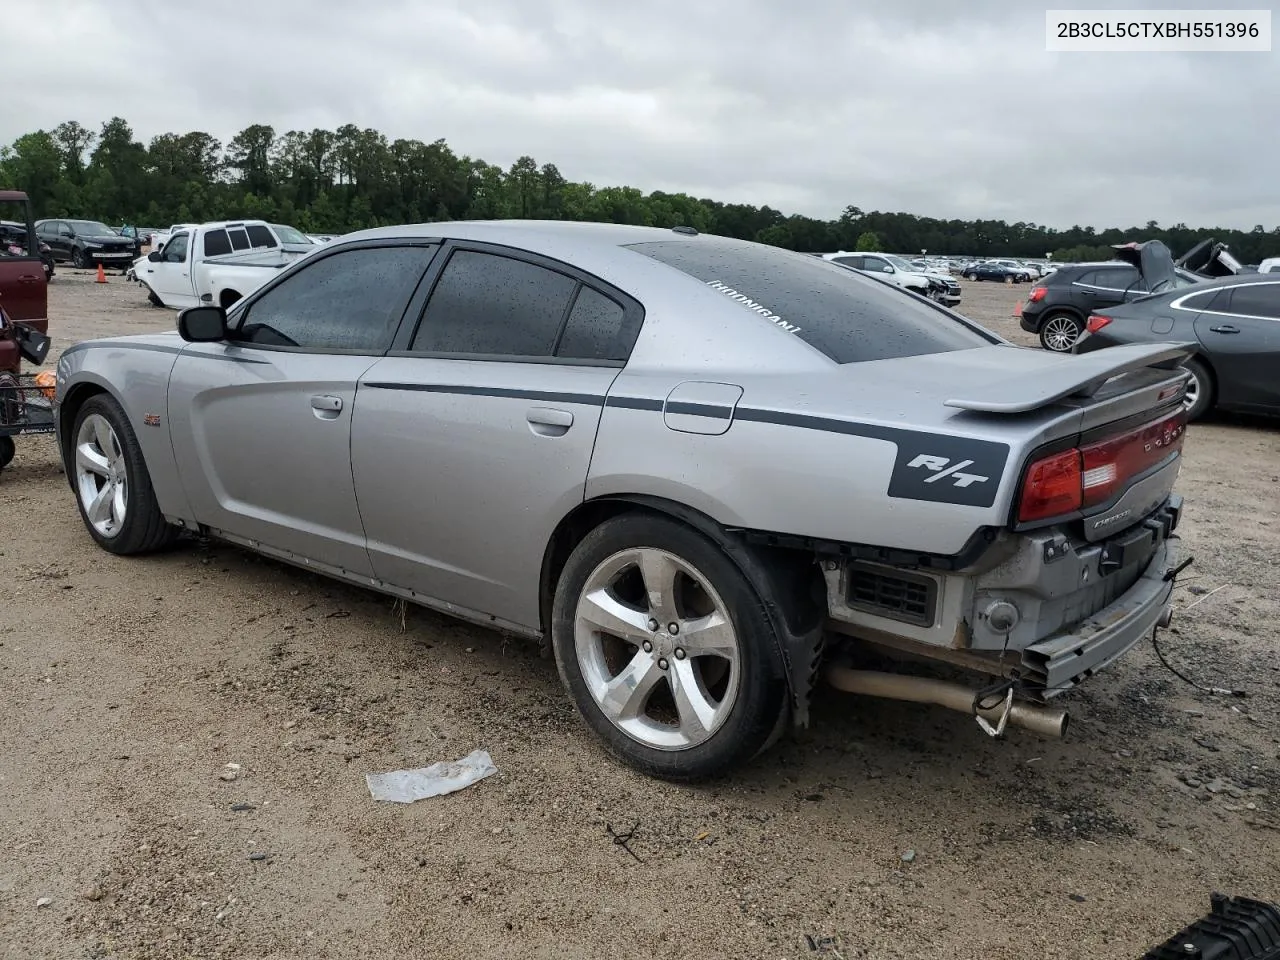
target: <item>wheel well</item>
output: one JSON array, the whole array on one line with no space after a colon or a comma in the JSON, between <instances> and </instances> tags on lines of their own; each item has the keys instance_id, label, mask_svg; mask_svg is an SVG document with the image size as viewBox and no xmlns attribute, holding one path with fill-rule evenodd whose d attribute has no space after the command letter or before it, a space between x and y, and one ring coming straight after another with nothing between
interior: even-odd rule
<instances>
[{"instance_id":1,"label":"wheel well","mask_svg":"<svg viewBox=\"0 0 1280 960\"><path fill-rule=\"evenodd\" d=\"M224 309L236 303L242 296L235 290L226 289L221 292L219 299L220 304Z\"/></svg>"},{"instance_id":2,"label":"wheel well","mask_svg":"<svg viewBox=\"0 0 1280 960\"><path fill-rule=\"evenodd\" d=\"M69 450L71 428L80 409L92 396L109 392L104 388L94 383L81 383L73 386L59 405L58 424L62 458L66 463ZM71 475L68 470L69 480Z\"/></svg>"},{"instance_id":3,"label":"wheel well","mask_svg":"<svg viewBox=\"0 0 1280 960\"><path fill-rule=\"evenodd\" d=\"M1210 378L1210 383L1207 385L1211 392L1211 397L1216 401L1217 397L1218 381L1218 375L1208 356L1201 352L1197 352L1190 359L1194 360L1204 367Z\"/></svg>"},{"instance_id":4,"label":"wheel well","mask_svg":"<svg viewBox=\"0 0 1280 960\"><path fill-rule=\"evenodd\" d=\"M755 545L710 517L681 503L647 495L614 495L582 503L562 519L550 539L544 555L540 581L540 616L545 648L549 651L553 599L557 582L572 551L598 525L626 513L648 513L668 517L693 528L721 546L759 592L770 615L781 622L778 626L795 641L819 633L826 614L826 585L813 553L789 547ZM810 674L816 662L796 666L802 674ZM792 676L793 685L798 685L801 676Z\"/></svg>"},{"instance_id":5,"label":"wheel well","mask_svg":"<svg viewBox=\"0 0 1280 960\"><path fill-rule=\"evenodd\" d=\"M1065 305L1063 306L1054 306L1047 309L1041 314L1039 324L1037 328L1037 334L1042 329L1046 321L1051 318L1056 314L1065 314L1069 315L1080 324L1083 329L1086 321L1085 316L1075 307L1071 305Z\"/></svg>"}]
</instances>

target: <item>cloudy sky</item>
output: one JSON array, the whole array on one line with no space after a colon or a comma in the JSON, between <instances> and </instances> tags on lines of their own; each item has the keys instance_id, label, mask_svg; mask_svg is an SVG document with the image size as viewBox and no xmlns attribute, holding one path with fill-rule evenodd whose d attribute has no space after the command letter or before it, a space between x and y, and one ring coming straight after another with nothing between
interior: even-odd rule
<instances>
[{"instance_id":1,"label":"cloudy sky","mask_svg":"<svg viewBox=\"0 0 1280 960\"><path fill-rule=\"evenodd\" d=\"M95 129L113 115L124 116L144 142L160 132L206 130L226 142L243 126L265 122L280 131L355 123L398 138L445 139L457 151L505 166L524 153L557 165L569 179L689 193L830 218L848 205L945 217L986 217L1062 226L1184 222L1245 228L1280 225L1280 61L1277 53L1047 54L1044 6L1019 0L343 0L202 0L198 3L116 3L88 0L3 0L7 30L0 52L12 95L0 98L0 143L71 118ZM1108 6L1052 2L1054 8Z\"/></svg>"}]
</instances>

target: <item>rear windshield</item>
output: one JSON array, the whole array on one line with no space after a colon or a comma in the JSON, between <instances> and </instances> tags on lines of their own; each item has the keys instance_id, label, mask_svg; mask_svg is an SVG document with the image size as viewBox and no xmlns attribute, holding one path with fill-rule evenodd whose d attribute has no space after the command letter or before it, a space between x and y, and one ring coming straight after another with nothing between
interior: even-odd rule
<instances>
[{"instance_id":1,"label":"rear windshield","mask_svg":"<svg viewBox=\"0 0 1280 960\"><path fill-rule=\"evenodd\" d=\"M822 259L751 242L718 237L705 237L694 240L644 242L628 248L675 268L707 284L763 318L789 331L839 364L939 353L985 346L1000 342L997 337L928 302L886 283Z\"/></svg>"}]
</instances>

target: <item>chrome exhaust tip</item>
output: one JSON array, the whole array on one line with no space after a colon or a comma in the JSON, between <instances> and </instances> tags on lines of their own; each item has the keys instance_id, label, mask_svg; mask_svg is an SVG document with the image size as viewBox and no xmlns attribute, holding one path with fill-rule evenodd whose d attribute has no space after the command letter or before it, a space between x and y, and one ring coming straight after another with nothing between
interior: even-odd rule
<instances>
[{"instance_id":1,"label":"chrome exhaust tip","mask_svg":"<svg viewBox=\"0 0 1280 960\"><path fill-rule=\"evenodd\" d=\"M927 703L953 710L985 721L983 728L994 735L993 729L1009 724L1051 739L1062 739L1069 725L1069 714L1063 709L1003 699L992 707L978 706L974 703L980 691L960 684L921 677L875 671L857 670L833 663L826 668L825 677L830 685L842 691L867 696L911 702Z\"/></svg>"}]
</instances>

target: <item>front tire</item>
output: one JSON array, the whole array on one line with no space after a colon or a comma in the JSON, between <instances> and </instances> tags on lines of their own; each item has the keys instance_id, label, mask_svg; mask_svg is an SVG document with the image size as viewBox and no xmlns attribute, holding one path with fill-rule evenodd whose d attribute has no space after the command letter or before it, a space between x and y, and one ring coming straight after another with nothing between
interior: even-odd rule
<instances>
[{"instance_id":1,"label":"front tire","mask_svg":"<svg viewBox=\"0 0 1280 960\"><path fill-rule=\"evenodd\" d=\"M1043 348L1052 352L1069 353L1082 334L1083 327L1078 318L1071 314L1062 312L1049 314L1043 321L1039 333L1039 338Z\"/></svg>"},{"instance_id":2,"label":"front tire","mask_svg":"<svg viewBox=\"0 0 1280 960\"><path fill-rule=\"evenodd\" d=\"M1212 409L1215 397L1215 386L1212 374L1204 363L1197 358L1189 358L1183 365L1193 378L1187 388L1187 394L1184 402L1187 410L1188 420L1193 421L1200 419Z\"/></svg>"},{"instance_id":3,"label":"front tire","mask_svg":"<svg viewBox=\"0 0 1280 960\"><path fill-rule=\"evenodd\" d=\"M2 436L0 439L0 469L7 467L13 460L16 454L16 444L13 438L9 436Z\"/></svg>"},{"instance_id":4,"label":"front tire","mask_svg":"<svg viewBox=\"0 0 1280 960\"><path fill-rule=\"evenodd\" d=\"M126 415L117 401L108 395L99 393L86 401L76 415L72 432L71 466L78 507L88 532L103 549L118 555L130 555L152 552L170 544L177 536L177 530L166 522L158 506L140 446Z\"/></svg>"},{"instance_id":5,"label":"front tire","mask_svg":"<svg viewBox=\"0 0 1280 960\"><path fill-rule=\"evenodd\" d=\"M723 550L705 536L673 520L647 514L629 514L607 521L588 534L572 553L557 583L552 616L552 643L561 678L584 719L615 756L649 776L686 782L715 778L764 750L788 706L787 687L777 666L775 634L755 589Z\"/></svg>"},{"instance_id":6,"label":"front tire","mask_svg":"<svg viewBox=\"0 0 1280 960\"><path fill-rule=\"evenodd\" d=\"M968 273L964 275L966 280L973 281L977 281L978 277L976 273Z\"/></svg>"},{"instance_id":7,"label":"front tire","mask_svg":"<svg viewBox=\"0 0 1280 960\"><path fill-rule=\"evenodd\" d=\"M89 269L91 265L87 256L82 248L77 247L73 250L72 257L72 266L78 269Z\"/></svg>"}]
</instances>

